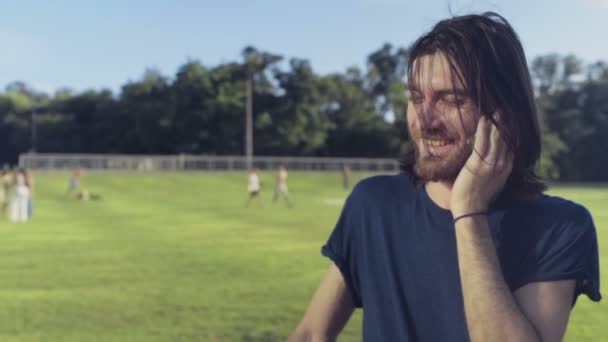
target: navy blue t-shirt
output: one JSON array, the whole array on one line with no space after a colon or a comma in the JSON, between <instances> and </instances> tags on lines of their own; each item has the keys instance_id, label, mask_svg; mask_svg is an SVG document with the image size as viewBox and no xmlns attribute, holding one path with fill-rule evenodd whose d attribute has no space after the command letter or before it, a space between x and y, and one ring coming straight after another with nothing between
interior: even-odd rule
<instances>
[{"instance_id":1,"label":"navy blue t-shirt","mask_svg":"<svg viewBox=\"0 0 608 342\"><path fill-rule=\"evenodd\" d=\"M451 212L436 205L430 198L422 186L415 186L410 177L404 175L368 177L357 185L347 200L337 224L321 252L334 262L340 270L357 307L363 307L363 339L367 341L469 341L466 324L457 257L455 232ZM490 210L489 221L504 277L512 292L531 282L576 279L576 297L583 292L594 301L600 301L598 249L595 228L590 214L582 205L557 197L541 195L533 199L508 203Z\"/></svg>"}]
</instances>

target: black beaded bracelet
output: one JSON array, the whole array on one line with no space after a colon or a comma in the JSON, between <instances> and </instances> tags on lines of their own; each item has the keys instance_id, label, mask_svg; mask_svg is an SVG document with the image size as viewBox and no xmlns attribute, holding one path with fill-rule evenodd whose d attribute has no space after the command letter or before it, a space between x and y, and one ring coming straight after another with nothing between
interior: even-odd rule
<instances>
[{"instance_id":1,"label":"black beaded bracelet","mask_svg":"<svg viewBox=\"0 0 608 342\"><path fill-rule=\"evenodd\" d=\"M475 216L481 216L479 215L487 216L488 214L488 212L487 211L484 211L480 212L475 212L462 215L457 217L453 219L453 223L456 223L457 220L468 217Z\"/></svg>"}]
</instances>

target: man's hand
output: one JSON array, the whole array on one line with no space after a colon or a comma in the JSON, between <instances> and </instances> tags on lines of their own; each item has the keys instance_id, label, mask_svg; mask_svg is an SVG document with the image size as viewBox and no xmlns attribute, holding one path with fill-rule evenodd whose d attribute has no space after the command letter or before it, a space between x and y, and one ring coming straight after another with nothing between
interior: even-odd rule
<instances>
[{"instance_id":1,"label":"man's hand","mask_svg":"<svg viewBox=\"0 0 608 342\"><path fill-rule=\"evenodd\" d=\"M471 155L457 177L452 188L450 207L454 217L469 213L486 211L491 203L502 189L511 172L513 163L513 154L509 149L496 126L482 115L478 122L473 151Z\"/></svg>"},{"instance_id":2,"label":"man's hand","mask_svg":"<svg viewBox=\"0 0 608 342\"><path fill-rule=\"evenodd\" d=\"M294 331L287 340L289 342L311 342L334 341L349 319L355 308L351 294L338 267L333 262L330 267L314 295L302 320Z\"/></svg>"}]
</instances>

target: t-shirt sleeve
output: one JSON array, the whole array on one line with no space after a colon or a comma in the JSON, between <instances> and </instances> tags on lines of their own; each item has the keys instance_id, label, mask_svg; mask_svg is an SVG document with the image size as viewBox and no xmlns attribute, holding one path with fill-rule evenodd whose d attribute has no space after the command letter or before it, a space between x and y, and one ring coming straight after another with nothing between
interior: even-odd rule
<instances>
[{"instance_id":1,"label":"t-shirt sleeve","mask_svg":"<svg viewBox=\"0 0 608 342\"><path fill-rule=\"evenodd\" d=\"M335 265L339 268L356 307L362 307L358 277L356 257L357 253L357 242L358 232L362 223L363 210L361 203L361 194L356 187L346 201L337 223L325 245L321 248L321 253L333 261Z\"/></svg>"},{"instance_id":2,"label":"t-shirt sleeve","mask_svg":"<svg viewBox=\"0 0 608 342\"><path fill-rule=\"evenodd\" d=\"M516 270L512 270L509 286L514 290L530 283L543 281L576 280L574 303L580 294L586 294L592 301L599 301L601 297L599 290L599 265L598 246L595 226L591 215L584 207L572 204L561 210L556 210L548 220L536 221L538 226L529 228L533 235L533 243L524 250L519 250L525 254Z\"/></svg>"}]
</instances>

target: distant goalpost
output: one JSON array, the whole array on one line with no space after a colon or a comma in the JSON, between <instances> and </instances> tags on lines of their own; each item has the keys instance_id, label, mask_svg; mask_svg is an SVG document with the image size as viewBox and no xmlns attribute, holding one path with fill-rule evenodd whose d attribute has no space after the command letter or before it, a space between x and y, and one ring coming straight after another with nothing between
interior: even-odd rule
<instances>
[{"instance_id":1,"label":"distant goalpost","mask_svg":"<svg viewBox=\"0 0 608 342\"><path fill-rule=\"evenodd\" d=\"M122 155L100 154L60 154L38 153L27 153L19 155L19 167L35 170L67 170L77 168L99 171L169 172L188 171L241 171L247 169L247 156L222 156L200 155ZM377 172L398 172L400 163L395 159L367 158L304 157L264 156L253 156L252 161L252 166L260 170L272 170L282 165L291 170L320 171L341 171L345 165L352 171Z\"/></svg>"}]
</instances>

